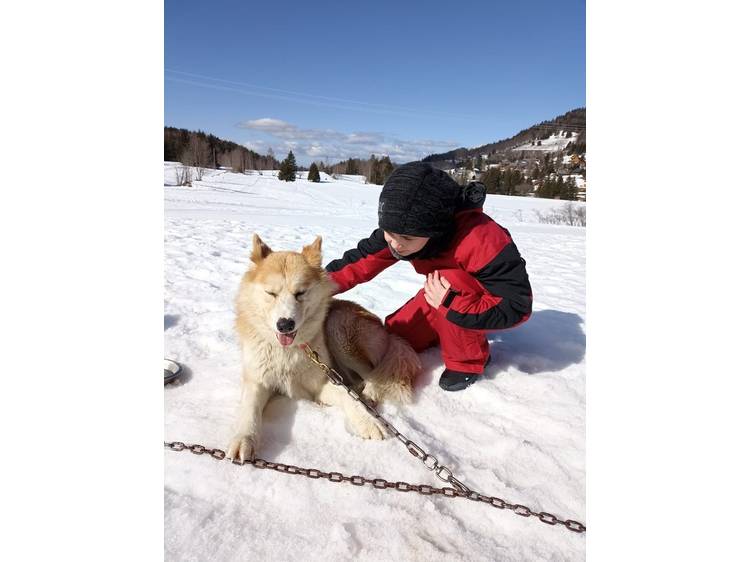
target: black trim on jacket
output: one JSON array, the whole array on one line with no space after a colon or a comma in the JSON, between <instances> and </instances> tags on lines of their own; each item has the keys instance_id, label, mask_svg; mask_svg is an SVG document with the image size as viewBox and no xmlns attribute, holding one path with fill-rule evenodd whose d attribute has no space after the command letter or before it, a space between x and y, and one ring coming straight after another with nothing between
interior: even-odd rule
<instances>
[{"instance_id":1,"label":"black trim on jacket","mask_svg":"<svg viewBox=\"0 0 750 562\"><path fill-rule=\"evenodd\" d=\"M502 298L501 302L496 306L481 313L463 313L451 310L446 315L447 319L459 326L471 329L484 329L488 330L508 328L516 324L531 312L532 304L532 294L524 259L520 255L515 244L511 242L489 263L473 275L491 294Z\"/></svg>"},{"instance_id":2,"label":"black trim on jacket","mask_svg":"<svg viewBox=\"0 0 750 562\"><path fill-rule=\"evenodd\" d=\"M449 310L446 316L448 320L461 327L467 329L496 330L509 328L519 323L528 312L523 312L521 308L515 303L508 299L504 298L500 303L484 312L475 314L469 313L460 313L453 310Z\"/></svg>"}]
</instances>

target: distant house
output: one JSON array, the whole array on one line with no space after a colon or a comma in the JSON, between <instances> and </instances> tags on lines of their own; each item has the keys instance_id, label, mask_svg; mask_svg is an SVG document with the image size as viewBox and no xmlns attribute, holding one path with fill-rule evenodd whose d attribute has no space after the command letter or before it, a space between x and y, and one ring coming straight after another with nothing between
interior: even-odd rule
<instances>
[{"instance_id":1,"label":"distant house","mask_svg":"<svg viewBox=\"0 0 750 562\"><path fill-rule=\"evenodd\" d=\"M572 165L578 167L585 168L586 164L586 161L584 156L583 155L573 154L570 161Z\"/></svg>"}]
</instances>

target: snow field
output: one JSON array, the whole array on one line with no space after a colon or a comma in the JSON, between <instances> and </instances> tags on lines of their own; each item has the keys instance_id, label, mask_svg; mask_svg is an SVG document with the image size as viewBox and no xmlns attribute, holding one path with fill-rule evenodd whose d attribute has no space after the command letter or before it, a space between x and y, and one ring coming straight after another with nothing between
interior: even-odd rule
<instances>
[{"instance_id":1,"label":"snow field","mask_svg":"<svg viewBox=\"0 0 750 562\"><path fill-rule=\"evenodd\" d=\"M532 223L534 209L547 210L565 202L490 195L484 210L510 231L527 263L535 298L534 315L524 326L491 335L492 360L484 379L461 393L445 393L436 384L444 365L435 347L420 355L425 369L417 382L414 404L402 407L386 404L381 411L397 428L451 468L459 479L482 493L585 522L585 229ZM278 560L582 560L585 556L585 537L467 500L382 491L238 466L206 457L165 450L165 557L169 560L247 560L250 556ZM180 361L187 369L182 381L165 387L165 439L225 448L229 440L240 388L240 356L233 330L235 292L249 261L251 234L256 231L273 249L297 250L322 234L324 263L337 258L375 228L379 187L361 183L357 178L287 183L268 175L209 171L191 187L173 187L174 164L165 163L165 356ZM347 431L341 411L276 397L265 410L259 454L260 458L312 468L413 483L442 484L394 439L365 442ZM371 281L340 296L361 303L382 318L411 297L424 282L407 263L398 263Z\"/></svg>"}]
</instances>

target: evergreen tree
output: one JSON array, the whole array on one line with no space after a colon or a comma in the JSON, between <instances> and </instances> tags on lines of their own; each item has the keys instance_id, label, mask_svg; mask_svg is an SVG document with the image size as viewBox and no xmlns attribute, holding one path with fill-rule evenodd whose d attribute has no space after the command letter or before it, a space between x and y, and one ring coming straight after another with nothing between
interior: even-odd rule
<instances>
[{"instance_id":1,"label":"evergreen tree","mask_svg":"<svg viewBox=\"0 0 750 562\"><path fill-rule=\"evenodd\" d=\"M371 155L369 162L369 169L370 171L368 181L373 184L378 185L382 185L383 181L380 163L375 157L374 155Z\"/></svg>"},{"instance_id":2,"label":"evergreen tree","mask_svg":"<svg viewBox=\"0 0 750 562\"><path fill-rule=\"evenodd\" d=\"M509 195L518 195L518 187L523 181L523 175L519 169L513 170L511 180L512 192L509 192Z\"/></svg>"},{"instance_id":3,"label":"evergreen tree","mask_svg":"<svg viewBox=\"0 0 750 562\"><path fill-rule=\"evenodd\" d=\"M279 168L278 179L282 181L296 181L296 161L292 151L290 150L288 155L286 159L280 164Z\"/></svg>"},{"instance_id":4,"label":"evergreen tree","mask_svg":"<svg viewBox=\"0 0 750 562\"><path fill-rule=\"evenodd\" d=\"M345 174L348 175L355 175L359 174L359 172L356 161L352 158L347 159Z\"/></svg>"},{"instance_id":5,"label":"evergreen tree","mask_svg":"<svg viewBox=\"0 0 750 562\"><path fill-rule=\"evenodd\" d=\"M572 200L577 200L578 190L577 185L575 179L571 176L566 179L561 195L561 199Z\"/></svg>"},{"instance_id":6,"label":"evergreen tree","mask_svg":"<svg viewBox=\"0 0 750 562\"><path fill-rule=\"evenodd\" d=\"M315 162L311 163L308 173L308 180L316 183L320 182L320 178L319 169Z\"/></svg>"},{"instance_id":7,"label":"evergreen tree","mask_svg":"<svg viewBox=\"0 0 750 562\"><path fill-rule=\"evenodd\" d=\"M387 181L388 178L393 171L394 170L394 166L390 160L389 156L384 156L381 160L381 170L383 182Z\"/></svg>"},{"instance_id":8,"label":"evergreen tree","mask_svg":"<svg viewBox=\"0 0 750 562\"><path fill-rule=\"evenodd\" d=\"M497 194L501 192L500 189L502 173L498 168L491 168L481 176L481 181L485 186L488 193L493 194Z\"/></svg>"},{"instance_id":9,"label":"evergreen tree","mask_svg":"<svg viewBox=\"0 0 750 562\"><path fill-rule=\"evenodd\" d=\"M535 197L540 198L546 198L548 197L547 192L547 181L546 179L541 183L543 184L539 185L535 193Z\"/></svg>"},{"instance_id":10,"label":"evergreen tree","mask_svg":"<svg viewBox=\"0 0 750 562\"><path fill-rule=\"evenodd\" d=\"M544 158L542 172L543 177L547 177L550 173L554 172L554 166L550 159L550 153L545 153Z\"/></svg>"},{"instance_id":11,"label":"evergreen tree","mask_svg":"<svg viewBox=\"0 0 750 562\"><path fill-rule=\"evenodd\" d=\"M555 181L554 186L554 190L553 197L556 198L560 198L563 192L563 182L562 177L558 175Z\"/></svg>"},{"instance_id":12,"label":"evergreen tree","mask_svg":"<svg viewBox=\"0 0 750 562\"><path fill-rule=\"evenodd\" d=\"M563 195L564 189L564 185L561 176L557 176L553 178L548 177L544 179L543 184L538 189L536 193L536 197L552 199L559 198Z\"/></svg>"}]
</instances>

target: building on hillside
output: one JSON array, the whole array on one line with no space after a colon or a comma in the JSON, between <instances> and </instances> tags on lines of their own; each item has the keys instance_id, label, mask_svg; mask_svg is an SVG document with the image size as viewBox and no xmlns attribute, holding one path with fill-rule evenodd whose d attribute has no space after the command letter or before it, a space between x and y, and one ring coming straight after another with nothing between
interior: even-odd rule
<instances>
[{"instance_id":1,"label":"building on hillside","mask_svg":"<svg viewBox=\"0 0 750 562\"><path fill-rule=\"evenodd\" d=\"M586 190L587 184L586 180L582 175L578 174L571 174L576 184L577 190L577 200L585 202L586 200Z\"/></svg>"},{"instance_id":2,"label":"building on hillside","mask_svg":"<svg viewBox=\"0 0 750 562\"><path fill-rule=\"evenodd\" d=\"M583 186L578 188L577 199L580 201L586 202L586 183L584 180L583 185Z\"/></svg>"},{"instance_id":3,"label":"building on hillside","mask_svg":"<svg viewBox=\"0 0 750 562\"><path fill-rule=\"evenodd\" d=\"M570 162L572 166L584 168L586 167L586 164L585 155L572 154L570 158Z\"/></svg>"}]
</instances>

